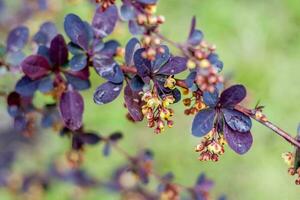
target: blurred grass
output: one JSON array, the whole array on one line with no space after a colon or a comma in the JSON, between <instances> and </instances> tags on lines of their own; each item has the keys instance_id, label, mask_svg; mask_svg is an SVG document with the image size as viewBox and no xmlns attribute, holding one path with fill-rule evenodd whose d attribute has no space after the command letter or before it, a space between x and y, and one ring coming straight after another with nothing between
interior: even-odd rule
<instances>
[{"instance_id":1,"label":"blurred grass","mask_svg":"<svg viewBox=\"0 0 300 200\"><path fill-rule=\"evenodd\" d=\"M174 40L183 41L188 34L190 21L193 15L197 16L197 24L204 32L207 40L217 45L220 56L225 64L223 74L233 74L233 82L244 84L248 89L249 94L248 98L249 106L254 106L259 99L266 107L265 112L271 121L276 123L289 132L295 134L297 125L300 120L299 104L300 94L300 65L300 2L293 0L240 1L234 0L221 1L217 0L160 0L158 12L166 16L167 21L162 28L163 33ZM125 132L125 138L120 145L133 154L142 148L147 147L154 150L157 170L163 173L173 171L176 175L176 181L189 185L193 184L198 174L204 172L215 181L216 185L213 191L214 197L220 194L226 194L230 200L254 200L278 199L298 200L300 193L299 187L293 185L294 179L287 174L287 167L281 159L281 153L292 150L291 146L271 131L256 123L252 130L254 137L254 143L250 152L243 156L237 155L227 148L225 154L218 163L205 163L197 161L197 155L193 150L199 139L192 137L190 133L192 117L183 116L183 106L179 104L174 106L176 114L174 128L167 130L164 134L158 135L153 134L151 129L146 128L145 122L134 124L128 122L124 116L126 112L122 105L122 97L108 105L98 106L93 103L92 98L93 89L84 93L86 108L84 119L86 126L91 130L96 130L105 135L117 130ZM42 143L39 150L32 150L34 158L27 156L25 161L21 155L20 160L15 166L16 170L47 168L48 159L60 155L68 149L68 142L48 132L44 134L44 143ZM123 162L123 158L115 153L109 158L103 158L100 147L88 148L84 167L92 174L98 177L108 178L114 168ZM61 30L65 13L73 12L90 21L93 14L93 8L87 3L72 5L62 3L58 0L51 0L56 7L64 10L56 15L46 16L40 15L27 24L36 30L41 22L47 19L54 19ZM47 199L66 199L74 189L70 185L58 184L47 194ZM88 191L84 199L118 199L118 197L101 191ZM129 39L128 31L124 29L125 25L115 31L114 36L121 40L123 44ZM93 74L93 88L95 88L103 81ZM5 192L0 192L1 198L5 199Z\"/></svg>"}]
</instances>

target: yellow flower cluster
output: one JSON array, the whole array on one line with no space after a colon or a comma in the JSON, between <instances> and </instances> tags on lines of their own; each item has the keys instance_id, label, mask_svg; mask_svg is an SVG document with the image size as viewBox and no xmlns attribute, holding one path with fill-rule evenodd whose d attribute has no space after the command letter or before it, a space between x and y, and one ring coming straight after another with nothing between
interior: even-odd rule
<instances>
[{"instance_id":1,"label":"yellow flower cluster","mask_svg":"<svg viewBox=\"0 0 300 200\"><path fill-rule=\"evenodd\" d=\"M288 166L289 167L288 172L291 176L295 176L294 175L298 176L296 180L295 179L295 184L298 185L300 185L300 167L297 168L298 164L296 164L294 163L298 161L295 161L295 154L294 154L290 152L287 152L282 154L282 158L283 158L285 162Z\"/></svg>"},{"instance_id":2,"label":"yellow flower cluster","mask_svg":"<svg viewBox=\"0 0 300 200\"><path fill-rule=\"evenodd\" d=\"M219 134L213 130L206 136L205 136L201 143L196 146L195 151L200 153L200 155L198 159L201 161L208 161L210 160L215 162L219 160L219 156L223 154L224 154L224 146L226 143L226 142L223 135Z\"/></svg>"},{"instance_id":3,"label":"yellow flower cluster","mask_svg":"<svg viewBox=\"0 0 300 200\"><path fill-rule=\"evenodd\" d=\"M198 91L194 91L196 92L192 92L192 96L188 98L183 99L183 105L190 108L185 109L184 113L187 115L193 115L197 113L201 110L205 108L206 107L202 99L201 93ZM189 92L189 90L185 90L184 92L183 90L183 94L188 94Z\"/></svg>"},{"instance_id":4,"label":"yellow flower cluster","mask_svg":"<svg viewBox=\"0 0 300 200\"><path fill-rule=\"evenodd\" d=\"M170 104L174 103L175 100L173 96L167 96L163 99L162 100L155 94L154 94L150 91L143 93L142 99L145 103L142 108L142 111L144 115L148 121L148 127L152 128L156 126L155 131L155 133L160 133L165 130L164 129L166 125L170 128L172 127L173 123L173 121L169 119L173 116L174 112L172 109L168 108Z\"/></svg>"}]
</instances>

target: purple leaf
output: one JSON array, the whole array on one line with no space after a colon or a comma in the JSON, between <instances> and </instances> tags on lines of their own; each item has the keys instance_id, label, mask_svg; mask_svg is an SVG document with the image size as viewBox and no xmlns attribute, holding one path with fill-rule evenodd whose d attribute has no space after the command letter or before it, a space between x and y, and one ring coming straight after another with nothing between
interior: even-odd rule
<instances>
[{"instance_id":1,"label":"purple leaf","mask_svg":"<svg viewBox=\"0 0 300 200\"><path fill-rule=\"evenodd\" d=\"M134 64L137 69L137 74L143 78L144 77L149 76L151 72L150 67L151 69L151 62L147 59L143 58L142 53L143 53L145 49L143 48L137 50L134 55Z\"/></svg>"},{"instance_id":2,"label":"purple leaf","mask_svg":"<svg viewBox=\"0 0 300 200\"><path fill-rule=\"evenodd\" d=\"M164 65L168 62L170 58L170 54L169 49L167 46L163 45L161 45L161 48L165 49L163 53L157 53L155 59L152 63L152 71L153 73L157 73L161 68L162 67L164 68L165 66Z\"/></svg>"},{"instance_id":3,"label":"purple leaf","mask_svg":"<svg viewBox=\"0 0 300 200\"><path fill-rule=\"evenodd\" d=\"M66 78L69 84L71 84L75 90L85 90L90 88L91 86L91 84L89 79L83 79L81 78L68 73L65 73Z\"/></svg>"},{"instance_id":4,"label":"purple leaf","mask_svg":"<svg viewBox=\"0 0 300 200\"><path fill-rule=\"evenodd\" d=\"M135 8L130 4L123 4L121 7L120 12L122 20L126 21L133 20L134 20L136 14L135 12Z\"/></svg>"},{"instance_id":5,"label":"purple leaf","mask_svg":"<svg viewBox=\"0 0 300 200\"><path fill-rule=\"evenodd\" d=\"M33 80L39 79L39 78L43 77L48 74L51 67L48 62L47 59L42 56L38 55L34 55L27 57L21 64L22 70L26 76L27 76Z\"/></svg>"},{"instance_id":6,"label":"purple leaf","mask_svg":"<svg viewBox=\"0 0 300 200\"><path fill-rule=\"evenodd\" d=\"M223 107L229 107L234 106L242 101L246 96L246 90L244 86L242 85L236 85L232 86L223 91L220 97L220 103L221 103Z\"/></svg>"},{"instance_id":7,"label":"purple leaf","mask_svg":"<svg viewBox=\"0 0 300 200\"><path fill-rule=\"evenodd\" d=\"M235 131L242 132L246 132L250 130L252 126L252 123L250 118L244 114L236 110L230 109L222 109L224 116L226 122L229 127Z\"/></svg>"},{"instance_id":8,"label":"purple leaf","mask_svg":"<svg viewBox=\"0 0 300 200\"><path fill-rule=\"evenodd\" d=\"M19 51L24 48L24 47L28 41L29 35L29 31L27 27L23 26L19 26L11 31L8 36L7 41L7 51L9 51L14 52Z\"/></svg>"},{"instance_id":9,"label":"purple leaf","mask_svg":"<svg viewBox=\"0 0 300 200\"><path fill-rule=\"evenodd\" d=\"M206 105L210 107L215 107L218 102L218 99L219 95L217 90L216 90L212 93L205 91L203 94L203 100Z\"/></svg>"},{"instance_id":10,"label":"purple leaf","mask_svg":"<svg viewBox=\"0 0 300 200\"><path fill-rule=\"evenodd\" d=\"M35 35L33 39L38 45L43 45L48 46L53 38L57 35L57 30L55 24L51 22L46 22L41 25L39 30Z\"/></svg>"},{"instance_id":11,"label":"purple leaf","mask_svg":"<svg viewBox=\"0 0 300 200\"><path fill-rule=\"evenodd\" d=\"M78 92L74 90L70 90L65 92L61 95L59 106L61 115L66 127L74 131L75 130L79 129L82 125L82 119L84 108L84 104L83 99L79 92Z\"/></svg>"},{"instance_id":12,"label":"purple leaf","mask_svg":"<svg viewBox=\"0 0 300 200\"><path fill-rule=\"evenodd\" d=\"M169 61L159 70L158 74L171 75L177 74L186 70L186 62L187 62L186 58L184 58L176 56L177 57L171 57Z\"/></svg>"},{"instance_id":13,"label":"purple leaf","mask_svg":"<svg viewBox=\"0 0 300 200\"><path fill-rule=\"evenodd\" d=\"M134 65L133 61L133 57L136 50L140 48L140 44L138 39L134 38L132 38L127 44L125 50L125 61L127 66L132 66Z\"/></svg>"},{"instance_id":14,"label":"purple leaf","mask_svg":"<svg viewBox=\"0 0 300 200\"><path fill-rule=\"evenodd\" d=\"M77 77L78 78L85 80L88 80L90 75L89 70L89 68L85 68L79 71L71 71L67 72L67 73Z\"/></svg>"},{"instance_id":15,"label":"purple leaf","mask_svg":"<svg viewBox=\"0 0 300 200\"><path fill-rule=\"evenodd\" d=\"M114 83L119 83L123 82L124 78L124 75L120 67L114 60L110 59L105 59L101 58L99 59L96 57L94 57L94 67L97 73L102 77Z\"/></svg>"},{"instance_id":16,"label":"purple leaf","mask_svg":"<svg viewBox=\"0 0 300 200\"><path fill-rule=\"evenodd\" d=\"M139 35L144 33L145 32L145 28L137 24L137 22L133 20L130 20L128 24L129 30L131 34L135 35Z\"/></svg>"},{"instance_id":17,"label":"purple leaf","mask_svg":"<svg viewBox=\"0 0 300 200\"><path fill-rule=\"evenodd\" d=\"M213 129L214 120L216 115L216 111L213 109L208 108L210 109L205 109L198 112L195 117L193 121L192 128L192 134L197 137L200 137L204 136L208 133Z\"/></svg>"},{"instance_id":18,"label":"purple leaf","mask_svg":"<svg viewBox=\"0 0 300 200\"><path fill-rule=\"evenodd\" d=\"M192 71L187 77L185 80L185 82L188 88L192 88L196 77L197 76L197 72L196 71Z\"/></svg>"},{"instance_id":19,"label":"purple leaf","mask_svg":"<svg viewBox=\"0 0 300 200\"><path fill-rule=\"evenodd\" d=\"M53 85L54 80L50 77L52 76L46 76L39 80L38 89L40 91L43 93L46 93L52 91L54 86Z\"/></svg>"},{"instance_id":20,"label":"purple leaf","mask_svg":"<svg viewBox=\"0 0 300 200\"><path fill-rule=\"evenodd\" d=\"M85 28L87 28L85 24L77 15L73 14L68 14L65 18L64 24L64 28L67 35L68 35L72 42L78 45L82 48L86 50L88 49L89 41L89 31Z\"/></svg>"},{"instance_id":21,"label":"purple leaf","mask_svg":"<svg viewBox=\"0 0 300 200\"><path fill-rule=\"evenodd\" d=\"M103 38L111 34L113 31L118 19L118 11L116 6L110 6L108 9L103 12L100 6L98 9L97 9L93 19L92 26L94 30L96 36L100 38Z\"/></svg>"},{"instance_id":22,"label":"purple leaf","mask_svg":"<svg viewBox=\"0 0 300 200\"><path fill-rule=\"evenodd\" d=\"M62 35L58 35L51 41L50 50L49 48L49 53L50 59L55 66L61 66L65 64L68 60L68 49L64 39Z\"/></svg>"},{"instance_id":23,"label":"purple leaf","mask_svg":"<svg viewBox=\"0 0 300 200\"><path fill-rule=\"evenodd\" d=\"M123 85L124 84L116 84L109 82L107 82L99 86L96 90L94 94L94 101L96 104L100 104L100 105L108 103L116 99L119 95L122 89Z\"/></svg>"},{"instance_id":24,"label":"purple leaf","mask_svg":"<svg viewBox=\"0 0 300 200\"><path fill-rule=\"evenodd\" d=\"M69 63L70 65L72 70L77 71L84 69L87 66L88 58L86 55L87 54L78 54L73 56Z\"/></svg>"},{"instance_id":25,"label":"purple leaf","mask_svg":"<svg viewBox=\"0 0 300 200\"><path fill-rule=\"evenodd\" d=\"M157 0L137 0L137 2L144 4L150 4L150 5L158 3L157 2Z\"/></svg>"},{"instance_id":26,"label":"purple leaf","mask_svg":"<svg viewBox=\"0 0 300 200\"><path fill-rule=\"evenodd\" d=\"M134 91L129 87L131 86L127 85L124 90L124 95L125 103L129 112L130 116L132 117L134 121L142 121L144 116L141 109L142 105L142 101L138 91Z\"/></svg>"},{"instance_id":27,"label":"purple leaf","mask_svg":"<svg viewBox=\"0 0 300 200\"><path fill-rule=\"evenodd\" d=\"M101 137L94 133L86 133L78 135L81 141L86 144L94 145L100 142L101 138Z\"/></svg>"},{"instance_id":28,"label":"purple leaf","mask_svg":"<svg viewBox=\"0 0 300 200\"><path fill-rule=\"evenodd\" d=\"M23 76L17 83L15 88L16 92L20 94L22 96L26 96L26 97L30 96L34 96L33 95L38 88L39 80L32 80L28 77L27 76Z\"/></svg>"},{"instance_id":29,"label":"purple leaf","mask_svg":"<svg viewBox=\"0 0 300 200\"><path fill-rule=\"evenodd\" d=\"M253 141L253 139L250 131L245 132L247 133L242 133L232 130L229 126L225 125L224 128L224 136L228 144L232 150L239 154L244 154L251 148Z\"/></svg>"}]
</instances>

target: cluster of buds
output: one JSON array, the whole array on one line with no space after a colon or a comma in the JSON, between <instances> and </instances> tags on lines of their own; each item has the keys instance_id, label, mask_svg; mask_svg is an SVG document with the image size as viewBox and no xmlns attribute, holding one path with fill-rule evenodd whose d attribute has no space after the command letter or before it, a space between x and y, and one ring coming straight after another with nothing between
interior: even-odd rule
<instances>
[{"instance_id":1,"label":"cluster of buds","mask_svg":"<svg viewBox=\"0 0 300 200\"><path fill-rule=\"evenodd\" d=\"M67 151L66 157L68 162L70 166L70 167L75 168L79 167L82 164L83 160L83 150L72 150L68 152Z\"/></svg>"},{"instance_id":2,"label":"cluster of buds","mask_svg":"<svg viewBox=\"0 0 300 200\"><path fill-rule=\"evenodd\" d=\"M168 183L165 187L163 192L160 195L160 200L179 200L180 198L180 192L178 186L174 185L175 184Z\"/></svg>"},{"instance_id":3,"label":"cluster of buds","mask_svg":"<svg viewBox=\"0 0 300 200\"><path fill-rule=\"evenodd\" d=\"M108 7L116 3L114 2L117 0L95 0L95 2L101 4L101 8L105 11Z\"/></svg>"},{"instance_id":4,"label":"cluster of buds","mask_svg":"<svg viewBox=\"0 0 300 200\"><path fill-rule=\"evenodd\" d=\"M175 99L173 96L166 96L162 99L160 99L156 93L153 93L150 91L143 93L142 99L145 103L146 104L142 106L142 111L144 115L148 121L148 127L152 128L155 127L155 133L160 133L165 130L164 129L166 124L170 129L173 125L173 121L169 119L173 116L174 112L171 108L167 108L170 104L174 103Z\"/></svg>"},{"instance_id":5,"label":"cluster of buds","mask_svg":"<svg viewBox=\"0 0 300 200\"><path fill-rule=\"evenodd\" d=\"M191 47L188 49L191 54L190 58L187 63L187 67L192 70L193 69L194 69L198 66L201 68L205 69L211 67L212 65L210 61L209 60L209 56L213 53L214 53L216 49L215 45L209 45L205 40L201 41L199 45Z\"/></svg>"},{"instance_id":6,"label":"cluster of buds","mask_svg":"<svg viewBox=\"0 0 300 200\"><path fill-rule=\"evenodd\" d=\"M282 154L282 157L288 166L289 167L288 172L291 176L297 175L298 176L296 180L295 179L295 184L298 185L300 185L300 167L295 167L295 154L294 154L290 152L287 152Z\"/></svg>"},{"instance_id":7,"label":"cluster of buds","mask_svg":"<svg viewBox=\"0 0 300 200\"><path fill-rule=\"evenodd\" d=\"M218 74L218 71L214 68L210 68L206 70L202 72L204 73L199 73L196 78L196 84L198 85L199 89L203 91L214 92L215 88L218 83L222 83L224 81L222 76Z\"/></svg>"},{"instance_id":8,"label":"cluster of buds","mask_svg":"<svg viewBox=\"0 0 300 200\"><path fill-rule=\"evenodd\" d=\"M223 154L224 154L224 146L226 143L226 142L223 135L219 134L214 129L206 136L205 136L201 143L196 146L195 151L200 153L200 155L198 159L201 161L213 161L215 162L219 160L219 156Z\"/></svg>"},{"instance_id":9,"label":"cluster of buds","mask_svg":"<svg viewBox=\"0 0 300 200\"><path fill-rule=\"evenodd\" d=\"M188 98L183 99L183 102L184 106L189 107L183 112L187 115L193 115L197 113L201 110L205 108L206 107L203 101L202 96L202 92L198 90L193 92L192 91L192 96ZM189 94L189 90L188 89L184 89L183 94Z\"/></svg>"},{"instance_id":10,"label":"cluster of buds","mask_svg":"<svg viewBox=\"0 0 300 200\"><path fill-rule=\"evenodd\" d=\"M161 54L165 52L165 49L161 47L161 42L160 38L153 34L147 34L149 35L144 35L141 40L142 44L142 45L145 49L145 50L142 55L145 58L152 61L156 59L155 58L156 54L161 53Z\"/></svg>"}]
</instances>

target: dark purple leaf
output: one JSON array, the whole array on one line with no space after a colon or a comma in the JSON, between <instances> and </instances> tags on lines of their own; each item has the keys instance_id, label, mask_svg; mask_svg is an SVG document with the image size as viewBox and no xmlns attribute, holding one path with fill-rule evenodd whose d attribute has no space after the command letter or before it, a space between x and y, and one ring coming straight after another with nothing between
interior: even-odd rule
<instances>
[{"instance_id":1,"label":"dark purple leaf","mask_svg":"<svg viewBox=\"0 0 300 200\"><path fill-rule=\"evenodd\" d=\"M35 35L33 39L38 45L43 45L48 46L53 38L57 35L57 30L55 24L51 22L46 22L41 25L39 30Z\"/></svg>"},{"instance_id":2,"label":"dark purple leaf","mask_svg":"<svg viewBox=\"0 0 300 200\"><path fill-rule=\"evenodd\" d=\"M244 154L251 148L253 141L252 135L251 135L250 131L248 131L245 133L241 133L237 131L232 130L229 126L225 125L224 128L224 136L228 144L232 150L239 154Z\"/></svg>"},{"instance_id":3,"label":"dark purple leaf","mask_svg":"<svg viewBox=\"0 0 300 200\"><path fill-rule=\"evenodd\" d=\"M91 86L91 84L89 79L83 79L81 78L68 73L65 73L66 78L69 84L71 84L75 90L85 90L90 88Z\"/></svg>"},{"instance_id":4,"label":"dark purple leaf","mask_svg":"<svg viewBox=\"0 0 300 200\"><path fill-rule=\"evenodd\" d=\"M184 71L187 67L186 66L187 59L186 58L175 56L177 57L171 57L169 61L162 67L161 68L158 73L161 74L168 75L172 75L177 74Z\"/></svg>"},{"instance_id":5,"label":"dark purple leaf","mask_svg":"<svg viewBox=\"0 0 300 200\"><path fill-rule=\"evenodd\" d=\"M134 19L136 14L135 12L135 8L130 4L124 4L121 7L120 11L121 17L121 18L126 21L132 20Z\"/></svg>"},{"instance_id":6,"label":"dark purple leaf","mask_svg":"<svg viewBox=\"0 0 300 200\"><path fill-rule=\"evenodd\" d=\"M100 54L101 57L110 58L111 58L116 54L117 50L117 49L120 45L117 41L113 40L112 40L105 42L103 48L99 51L94 53L96 54Z\"/></svg>"},{"instance_id":7,"label":"dark purple leaf","mask_svg":"<svg viewBox=\"0 0 300 200\"><path fill-rule=\"evenodd\" d=\"M61 97L59 105L61 115L66 127L67 127L73 131L79 129L82 125L82 119L84 108L84 104L82 96L77 91L73 90L69 90L69 91L64 92Z\"/></svg>"},{"instance_id":8,"label":"dark purple leaf","mask_svg":"<svg viewBox=\"0 0 300 200\"><path fill-rule=\"evenodd\" d=\"M134 65L133 61L133 57L136 50L140 48L140 44L138 39L134 38L132 38L127 44L125 50L125 62L127 66L132 66Z\"/></svg>"},{"instance_id":9,"label":"dark purple leaf","mask_svg":"<svg viewBox=\"0 0 300 200\"><path fill-rule=\"evenodd\" d=\"M78 71L83 69L87 66L88 58L86 55L87 54L77 54L79 55L74 55L70 61L69 63L72 70L74 71Z\"/></svg>"},{"instance_id":10,"label":"dark purple leaf","mask_svg":"<svg viewBox=\"0 0 300 200\"><path fill-rule=\"evenodd\" d=\"M218 99L219 95L217 90L216 90L212 93L205 91L203 94L203 100L206 105L210 107L215 107L218 102Z\"/></svg>"},{"instance_id":11,"label":"dark purple leaf","mask_svg":"<svg viewBox=\"0 0 300 200\"><path fill-rule=\"evenodd\" d=\"M157 53L156 56L155 60L153 61L151 67L152 65L152 71L153 73L157 73L162 67L164 68L165 66L164 65L169 61L171 54L170 56L169 48L167 46L163 45L160 47L164 49L164 52L162 53Z\"/></svg>"},{"instance_id":12,"label":"dark purple leaf","mask_svg":"<svg viewBox=\"0 0 300 200\"><path fill-rule=\"evenodd\" d=\"M150 75L151 73L151 62L147 59L143 58L142 53L146 50L143 48L137 50L134 55L134 62L135 66L137 69L137 74L142 77L142 78Z\"/></svg>"},{"instance_id":13,"label":"dark purple leaf","mask_svg":"<svg viewBox=\"0 0 300 200\"><path fill-rule=\"evenodd\" d=\"M137 75L136 75L131 79L130 84L130 86L133 91L141 91L143 88L145 84L141 78Z\"/></svg>"},{"instance_id":14,"label":"dark purple leaf","mask_svg":"<svg viewBox=\"0 0 300 200\"><path fill-rule=\"evenodd\" d=\"M127 85L124 90L124 95L125 103L130 115L133 119L135 121L142 121L144 116L141 109L142 105L142 101L138 91L134 91L129 87L131 86Z\"/></svg>"},{"instance_id":15,"label":"dark purple leaf","mask_svg":"<svg viewBox=\"0 0 300 200\"><path fill-rule=\"evenodd\" d=\"M20 106L21 104L21 98L20 94L19 94L16 92L12 92L8 95L7 100L7 104L10 106L15 106L13 105L17 106Z\"/></svg>"},{"instance_id":16,"label":"dark purple leaf","mask_svg":"<svg viewBox=\"0 0 300 200\"><path fill-rule=\"evenodd\" d=\"M246 132L250 130L252 126L252 123L250 118L244 114L236 110L230 109L222 109L226 123L227 123L229 127L235 131L242 132Z\"/></svg>"},{"instance_id":17,"label":"dark purple leaf","mask_svg":"<svg viewBox=\"0 0 300 200\"><path fill-rule=\"evenodd\" d=\"M101 139L101 137L94 133L83 133L85 134L80 134L79 137L82 142L86 144L94 145L99 143Z\"/></svg>"},{"instance_id":18,"label":"dark purple leaf","mask_svg":"<svg viewBox=\"0 0 300 200\"><path fill-rule=\"evenodd\" d=\"M86 28L86 26L85 24L77 15L73 14L68 14L65 18L64 24L64 28L66 33L69 37L73 43L78 45L82 48L86 50L88 50L89 40L89 32Z\"/></svg>"},{"instance_id":19,"label":"dark purple leaf","mask_svg":"<svg viewBox=\"0 0 300 200\"><path fill-rule=\"evenodd\" d=\"M109 140L113 142L116 142L123 138L123 134L120 132L116 132L112 133L109 137Z\"/></svg>"},{"instance_id":20,"label":"dark purple leaf","mask_svg":"<svg viewBox=\"0 0 300 200\"><path fill-rule=\"evenodd\" d=\"M223 107L229 107L234 106L242 101L246 96L246 90L244 86L242 85L235 85L228 88L221 93L220 99L220 103L221 103Z\"/></svg>"},{"instance_id":21,"label":"dark purple leaf","mask_svg":"<svg viewBox=\"0 0 300 200\"><path fill-rule=\"evenodd\" d=\"M17 93L18 93L22 96L33 96L33 95L38 88L39 80L32 80L28 77L27 76L23 76L17 83L15 89Z\"/></svg>"},{"instance_id":22,"label":"dark purple leaf","mask_svg":"<svg viewBox=\"0 0 300 200\"><path fill-rule=\"evenodd\" d=\"M143 26L139 26L136 22L135 20L130 20L128 24L129 30L132 35L139 35L144 33L145 32L145 28Z\"/></svg>"},{"instance_id":23,"label":"dark purple leaf","mask_svg":"<svg viewBox=\"0 0 300 200\"><path fill-rule=\"evenodd\" d=\"M111 6L103 12L101 7L100 7L97 9L93 19L92 26L94 30L96 36L100 38L103 38L111 34L113 31L118 19L118 12L117 7L113 5L114 6Z\"/></svg>"},{"instance_id":24,"label":"dark purple leaf","mask_svg":"<svg viewBox=\"0 0 300 200\"><path fill-rule=\"evenodd\" d=\"M26 76L27 76L33 80L39 79L39 78L43 77L48 74L51 67L48 62L47 59L42 56L38 55L34 55L27 57L21 64L22 70Z\"/></svg>"},{"instance_id":25,"label":"dark purple leaf","mask_svg":"<svg viewBox=\"0 0 300 200\"><path fill-rule=\"evenodd\" d=\"M210 109L205 109L198 112L195 117L193 121L192 128L192 134L197 137L200 137L204 136L208 133L213 129L214 120L216 115L216 111L213 109L208 108Z\"/></svg>"},{"instance_id":26,"label":"dark purple leaf","mask_svg":"<svg viewBox=\"0 0 300 200\"><path fill-rule=\"evenodd\" d=\"M120 67L114 60L110 59L106 59L100 58L99 60L96 56L94 59L94 67L97 73L102 77L108 80L109 81L117 84L123 82L124 78L124 75Z\"/></svg>"},{"instance_id":27,"label":"dark purple leaf","mask_svg":"<svg viewBox=\"0 0 300 200\"><path fill-rule=\"evenodd\" d=\"M9 51L14 52L19 51L24 48L24 47L28 41L29 35L29 31L27 27L23 26L19 26L11 31L8 36L7 41L7 51Z\"/></svg>"},{"instance_id":28,"label":"dark purple leaf","mask_svg":"<svg viewBox=\"0 0 300 200\"><path fill-rule=\"evenodd\" d=\"M83 142L78 134L77 134L73 136L72 141L72 149L75 150L79 150L83 148L84 142Z\"/></svg>"},{"instance_id":29,"label":"dark purple leaf","mask_svg":"<svg viewBox=\"0 0 300 200\"><path fill-rule=\"evenodd\" d=\"M68 49L64 39L62 35L58 35L51 41L50 50L49 48L49 53L50 59L55 66L63 66L68 60Z\"/></svg>"},{"instance_id":30,"label":"dark purple leaf","mask_svg":"<svg viewBox=\"0 0 300 200\"><path fill-rule=\"evenodd\" d=\"M189 36L190 38L192 34L195 30L196 26L196 18L197 17L193 16L190 27L191 27L190 30Z\"/></svg>"},{"instance_id":31,"label":"dark purple leaf","mask_svg":"<svg viewBox=\"0 0 300 200\"><path fill-rule=\"evenodd\" d=\"M116 84L109 82L107 82L99 86L96 90L94 94L94 101L96 104L100 104L100 105L108 103L112 101L118 97L122 89L123 85L124 84Z\"/></svg>"}]
</instances>

